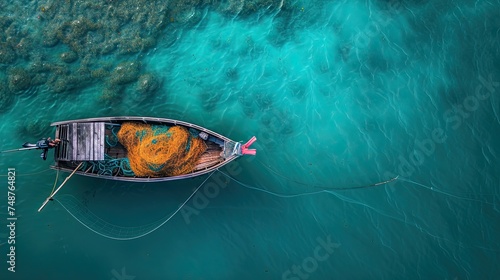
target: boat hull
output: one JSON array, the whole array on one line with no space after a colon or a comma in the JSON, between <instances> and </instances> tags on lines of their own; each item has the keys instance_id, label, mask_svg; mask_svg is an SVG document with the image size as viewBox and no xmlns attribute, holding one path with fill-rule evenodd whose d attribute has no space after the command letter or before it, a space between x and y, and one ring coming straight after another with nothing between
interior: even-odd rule
<instances>
[{"instance_id":1,"label":"boat hull","mask_svg":"<svg viewBox=\"0 0 500 280\"><path fill-rule=\"evenodd\" d=\"M220 134L200 126L186 122L171 119L148 117L123 116L119 117L90 118L57 122L50 124L56 127L56 137L62 140L61 144L55 148L55 163L50 168L66 172L72 172L82 161L85 167L81 167L75 174L85 176L110 180L134 182L155 182L170 181L191 178L209 173L229 163L242 155L241 143L232 140ZM203 139L207 146L207 151L203 153L196 165L196 169L189 173L174 176L156 177L143 177L122 174L121 170L103 172L96 170L95 166L101 166L111 159L108 153L123 155L123 151L108 145L108 137L114 126L119 126L126 122L136 122L154 125L181 126L195 131L207 139Z\"/></svg>"}]
</instances>

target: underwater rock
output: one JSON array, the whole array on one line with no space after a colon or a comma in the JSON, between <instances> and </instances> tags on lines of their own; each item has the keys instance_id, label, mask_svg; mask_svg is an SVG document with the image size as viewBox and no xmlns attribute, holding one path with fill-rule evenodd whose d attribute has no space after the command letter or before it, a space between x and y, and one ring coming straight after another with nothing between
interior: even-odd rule
<instances>
[{"instance_id":1,"label":"underwater rock","mask_svg":"<svg viewBox=\"0 0 500 280\"><path fill-rule=\"evenodd\" d=\"M109 33L118 33L122 26L123 22L122 22L115 18L111 18L113 19L109 19L106 25L107 29L108 27L109 31L112 31Z\"/></svg>"},{"instance_id":2,"label":"underwater rock","mask_svg":"<svg viewBox=\"0 0 500 280\"><path fill-rule=\"evenodd\" d=\"M0 29L3 30L7 29L10 26L14 20L12 17L6 16L0 16Z\"/></svg>"},{"instance_id":3,"label":"underwater rock","mask_svg":"<svg viewBox=\"0 0 500 280\"><path fill-rule=\"evenodd\" d=\"M11 64L24 58L31 60L25 62L24 71L13 70L7 72L4 86L12 93L29 89L44 83L55 92L66 92L73 88L86 85L90 79L100 79L99 86L108 86L107 95L115 95L125 90L121 85L133 83L126 91L139 95L153 94L161 89L162 77L154 74L144 74L141 64L137 62L127 62L107 69L101 65L107 61L114 61L119 53L141 53L155 47L160 40L164 48L176 43L186 28L196 26L206 14L207 6L219 11L225 9L227 13L242 15L254 12L261 13L274 13L278 7L290 1L274 0L236 0L214 1L203 0L139 1L132 0L112 1L103 0L95 1L72 1L56 0L37 2L30 6L29 13L17 12L10 15L0 15L0 64L6 70L5 64ZM212 111L220 102L218 93L214 90L204 95L210 104L204 107ZM241 79L236 68L230 68L224 73L229 80ZM265 99L259 106L267 108ZM24 20L29 20L29 25L24 24ZM52 60L55 51L56 63ZM58 51L46 49L56 47ZM117 59L130 59L122 56ZM168 32L163 31L168 27ZM86 57L90 58L85 62Z\"/></svg>"},{"instance_id":4,"label":"underwater rock","mask_svg":"<svg viewBox=\"0 0 500 280\"><path fill-rule=\"evenodd\" d=\"M45 137L50 129L50 122L45 120L47 119L45 118L27 118L21 125L18 129L19 133L24 136L30 136L34 138L38 138Z\"/></svg>"},{"instance_id":5,"label":"underwater rock","mask_svg":"<svg viewBox=\"0 0 500 280\"><path fill-rule=\"evenodd\" d=\"M153 37L146 37L142 39L142 42L144 50L146 50L153 47L157 44L156 39Z\"/></svg>"},{"instance_id":6,"label":"underwater rock","mask_svg":"<svg viewBox=\"0 0 500 280\"><path fill-rule=\"evenodd\" d=\"M106 42L102 44L98 47L100 50L100 54L104 55L112 53L116 48L116 44L113 42Z\"/></svg>"},{"instance_id":7,"label":"underwater rock","mask_svg":"<svg viewBox=\"0 0 500 280\"><path fill-rule=\"evenodd\" d=\"M6 112L11 107L13 99L13 96L9 89L7 88L6 83L4 80L1 80L0 83L0 113Z\"/></svg>"},{"instance_id":8,"label":"underwater rock","mask_svg":"<svg viewBox=\"0 0 500 280\"><path fill-rule=\"evenodd\" d=\"M46 63L42 57L37 57L33 59L32 58L32 62L29 67L29 71L32 73L37 73L46 72L50 71L51 67L51 66L47 61Z\"/></svg>"},{"instance_id":9,"label":"underwater rock","mask_svg":"<svg viewBox=\"0 0 500 280\"><path fill-rule=\"evenodd\" d=\"M156 40L154 38L150 37L143 38L136 36L131 40L127 38L120 40L119 49L120 47L119 54L129 54L136 53L147 50L148 49L152 47L156 44Z\"/></svg>"},{"instance_id":10,"label":"underwater rock","mask_svg":"<svg viewBox=\"0 0 500 280\"><path fill-rule=\"evenodd\" d=\"M0 43L0 64L9 64L13 63L16 59L16 54L14 51L8 44L4 43Z\"/></svg>"},{"instance_id":11,"label":"underwater rock","mask_svg":"<svg viewBox=\"0 0 500 280\"><path fill-rule=\"evenodd\" d=\"M46 73L39 73L34 75L31 81L31 84L34 86L36 86L44 84L48 81L48 74Z\"/></svg>"},{"instance_id":12,"label":"underwater rock","mask_svg":"<svg viewBox=\"0 0 500 280\"><path fill-rule=\"evenodd\" d=\"M85 64L81 64L80 66L74 73L78 78L80 82L85 81L91 79L91 72L89 68Z\"/></svg>"},{"instance_id":13,"label":"underwater rock","mask_svg":"<svg viewBox=\"0 0 500 280\"><path fill-rule=\"evenodd\" d=\"M2 29L3 33L3 35L5 35L6 40L4 41L8 42L11 41L11 43L19 41L20 39L24 37L28 37L30 32L26 25L21 23L19 20L14 20L8 27L4 29ZM14 46L15 44L11 45Z\"/></svg>"},{"instance_id":14,"label":"underwater rock","mask_svg":"<svg viewBox=\"0 0 500 280\"><path fill-rule=\"evenodd\" d=\"M18 92L26 90L30 88L31 84L31 77L29 72L21 68L15 68L9 71L9 89L13 92Z\"/></svg>"},{"instance_id":15,"label":"underwater rock","mask_svg":"<svg viewBox=\"0 0 500 280\"><path fill-rule=\"evenodd\" d=\"M228 0L223 4L219 4L217 8L220 12L230 15L235 16L233 15L247 16L258 12L262 10L269 11L277 10L281 10L287 1L277 0Z\"/></svg>"},{"instance_id":16,"label":"underwater rock","mask_svg":"<svg viewBox=\"0 0 500 280\"><path fill-rule=\"evenodd\" d=\"M156 75L149 73L142 75L139 78L137 85L137 92L141 94L142 95L155 93L159 88L160 87L160 83L159 79Z\"/></svg>"},{"instance_id":17,"label":"underwater rock","mask_svg":"<svg viewBox=\"0 0 500 280\"><path fill-rule=\"evenodd\" d=\"M71 63L77 60L78 59L78 55L75 52L71 51L67 51L69 52L65 52L60 55L61 60L67 63Z\"/></svg>"},{"instance_id":18,"label":"underwater rock","mask_svg":"<svg viewBox=\"0 0 500 280\"><path fill-rule=\"evenodd\" d=\"M14 47L14 49L19 56L24 58L25 59L29 59L32 53L35 51L31 39L27 37L28 38L22 38Z\"/></svg>"},{"instance_id":19,"label":"underwater rock","mask_svg":"<svg viewBox=\"0 0 500 280\"><path fill-rule=\"evenodd\" d=\"M241 0L229 0L224 4L220 4L220 7L219 5L218 10L224 13L231 15L236 15L240 13L243 10L245 1Z\"/></svg>"},{"instance_id":20,"label":"underwater rock","mask_svg":"<svg viewBox=\"0 0 500 280\"><path fill-rule=\"evenodd\" d=\"M123 90L123 86L117 86L109 85L104 88L102 93L100 97L101 100L107 102L116 101L118 97L122 94Z\"/></svg>"},{"instance_id":21,"label":"underwater rock","mask_svg":"<svg viewBox=\"0 0 500 280\"><path fill-rule=\"evenodd\" d=\"M175 20L176 22L185 23L189 22L196 14L196 9L193 7L186 7L183 9L177 9L176 13L175 14Z\"/></svg>"},{"instance_id":22,"label":"underwater rock","mask_svg":"<svg viewBox=\"0 0 500 280\"><path fill-rule=\"evenodd\" d=\"M47 20L53 20L56 15L61 15L68 14L69 12L67 6L63 5L62 8L57 1L46 1L49 2L44 5L40 6L39 6L38 10L41 12L38 14L42 19ZM60 18L57 19L60 20Z\"/></svg>"},{"instance_id":23,"label":"underwater rock","mask_svg":"<svg viewBox=\"0 0 500 280\"><path fill-rule=\"evenodd\" d=\"M49 64L49 68L52 73L58 75L68 75L70 74L70 70L67 65L59 64Z\"/></svg>"},{"instance_id":24,"label":"underwater rock","mask_svg":"<svg viewBox=\"0 0 500 280\"><path fill-rule=\"evenodd\" d=\"M119 49L118 53L121 55L132 54L137 53L141 51L141 48L140 41L136 39L129 40L125 38L124 38L119 45L118 44Z\"/></svg>"},{"instance_id":25,"label":"underwater rock","mask_svg":"<svg viewBox=\"0 0 500 280\"><path fill-rule=\"evenodd\" d=\"M48 87L55 93L59 93L68 92L80 86L83 78L79 76L75 75L55 75L51 77L47 83Z\"/></svg>"},{"instance_id":26,"label":"underwater rock","mask_svg":"<svg viewBox=\"0 0 500 280\"><path fill-rule=\"evenodd\" d=\"M117 85L121 85L129 83L136 81L139 75L140 69L140 63L138 62L123 62L119 64L118 64L112 72L111 75L110 80L110 84Z\"/></svg>"},{"instance_id":27,"label":"underwater rock","mask_svg":"<svg viewBox=\"0 0 500 280\"><path fill-rule=\"evenodd\" d=\"M55 32L58 39L69 46L75 52L79 53L83 46L86 36L89 31L93 31L100 27L100 24L95 24L86 18L81 17L72 21L68 21L59 26Z\"/></svg>"},{"instance_id":28,"label":"underwater rock","mask_svg":"<svg viewBox=\"0 0 500 280\"><path fill-rule=\"evenodd\" d=\"M71 90L83 87L96 81L91 77L91 73L90 69L83 65L80 67L69 76L69 80L71 81L72 85L69 89Z\"/></svg>"},{"instance_id":29,"label":"underwater rock","mask_svg":"<svg viewBox=\"0 0 500 280\"><path fill-rule=\"evenodd\" d=\"M74 38L80 38L87 34L88 31L95 30L97 27L97 25L93 23L89 20L85 18L80 18L70 22L69 24L71 28L71 36Z\"/></svg>"},{"instance_id":30,"label":"underwater rock","mask_svg":"<svg viewBox=\"0 0 500 280\"><path fill-rule=\"evenodd\" d=\"M48 85L51 90L56 93L61 93L67 90L67 84L64 78L55 78L57 79L53 79Z\"/></svg>"},{"instance_id":31,"label":"underwater rock","mask_svg":"<svg viewBox=\"0 0 500 280\"><path fill-rule=\"evenodd\" d=\"M47 47L52 47L56 46L59 42L59 40L55 31L51 29L49 29L44 31L43 36L42 46Z\"/></svg>"},{"instance_id":32,"label":"underwater rock","mask_svg":"<svg viewBox=\"0 0 500 280\"><path fill-rule=\"evenodd\" d=\"M200 0L191 0L187 1L183 0L173 0L169 6L172 7L167 10L167 17L170 23L176 22L185 23L193 17L196 12L195 7L200 4Z\"/></svg>"},{"instance_id":33,"label":"underwater rock","mask_svg":"<svg viewBox=\"0 0 500 280\"><path fill-rule=\"evenodd\" d=\"M91 71L91 77L95 79L101 79L105 78L110 75L109 71L106 70L102 68L101 68Z\"/></svg>"}]
</instances>

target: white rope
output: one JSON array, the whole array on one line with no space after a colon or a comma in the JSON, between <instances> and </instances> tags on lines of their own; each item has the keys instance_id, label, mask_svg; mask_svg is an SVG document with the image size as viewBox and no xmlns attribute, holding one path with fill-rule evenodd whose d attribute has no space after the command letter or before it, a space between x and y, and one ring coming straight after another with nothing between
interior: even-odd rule
<instances>
[{"instance_id":1,"label":"white rope","mask_svg":"<svg viewBox=\"0 0 500 280\"><path fill-rule=\"evenodd\" d=\"M149 225L146 225L134 227L123 227L111 224L105 221L97 216L80 203L77 199L70 195L64 195L59 197L58 199L54 198L66 211L84 226L90 230L104 237L116 240L131 240L143 237L155 231L166 223L177 214L214 173L213 171L174 212L164 220L162 219ZM60 199L65 197L69 197L64 204ZM107 232L101 232L98 230L103 230L105 228ZM160 221L160 224L156 225Z\"/></svg>"}]
</instances>

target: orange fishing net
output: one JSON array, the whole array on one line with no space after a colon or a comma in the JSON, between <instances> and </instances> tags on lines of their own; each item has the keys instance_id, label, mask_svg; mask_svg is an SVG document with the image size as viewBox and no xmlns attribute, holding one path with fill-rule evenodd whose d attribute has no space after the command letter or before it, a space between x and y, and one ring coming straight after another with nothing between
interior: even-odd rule
<instances>
[{"instance_id":1,"label":"orange fishing net","mask_svg":"<svg viewBox=\"0 0 500 280\"><path fill-rule=\"evenodd\" d=\"M141 177L149 177L174 176L188 173L192 171L201 155L206 149L206 146L203 140L197 137L193 137L186 128L179 126L171 126L173 127L130 122L123 123L117 135L119 141L127 150L130 166L135 175Z\"/></svg>"}]
</instances>

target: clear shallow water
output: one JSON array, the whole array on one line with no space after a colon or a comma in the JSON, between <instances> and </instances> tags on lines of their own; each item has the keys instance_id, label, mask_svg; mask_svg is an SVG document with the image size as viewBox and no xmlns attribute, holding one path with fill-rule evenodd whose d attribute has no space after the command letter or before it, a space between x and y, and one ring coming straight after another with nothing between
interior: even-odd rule
<instances>
[{"instance_id":1,"label":"clear shallow water","mask_svg":"<svg viewBox=\"0 0 500 280\"><path fill-rule=\"evenodd\" d=\"M16 273L8 272L5 261L0 276L9 279L43 278L110 279L130 275L140 279L259 279L408 278L459 279L496 278L500 247L499 200L499 93L500 70L498 1L471 4L455 1L439 2L295 2L278 10L235 16L222 11L229 1L217 6L207 6L183 10L156 35L156 45L142 52L104 56L114 67L120 61L140 60L142 73L155 73L161 81L161 89L145 97L138 96L135 82L125 85L114 103L100 99L108 80L81 83L78 88L55 94L50 82L15 95L11 105L3 107L0 144L3 151L54 132L44 127L53 121L97 116L136 115L167 117L196 123L242 142L256 134L258 157L238 159L238 181L279 194L315 193L323 188L342 188L368 185L400 175L400 180L373 188L328 192L307 196L285 198L246 188L217 174L207 182L221 185L218 194L203 204L199 197L186 204L198 214L181 213L148 236L128 241L116 241L99 236L81 225L59 205L53 202L41 213L36 212L54 185L55 172L47 170L50 162L40 161L37 152L30 151L1 155L0 169L17 168L16 213ZM161 221L179 206L205 178L161 184L115 183L75 177L62 190L60 195L71 195L102 219L119 226L139 226ZM40 37L45 23L35 24L43 1L3 6L6 15L19 15L15 21ZM2 79L7 85L14 66L27 67L34 59L19 56L13 63L2 64ZM47 61L56 61L67 45L42 48ZM2 192L2 219L7 223L6 192ZM4 227L1 244L3 259L7 258L6 232ZM316 249L330 239L332 246L315 254ZM70 65L72 71L82 64L82 58ZM201 187L200 194L210 194L211 190Z\"/></svg>"}]
</instances>

